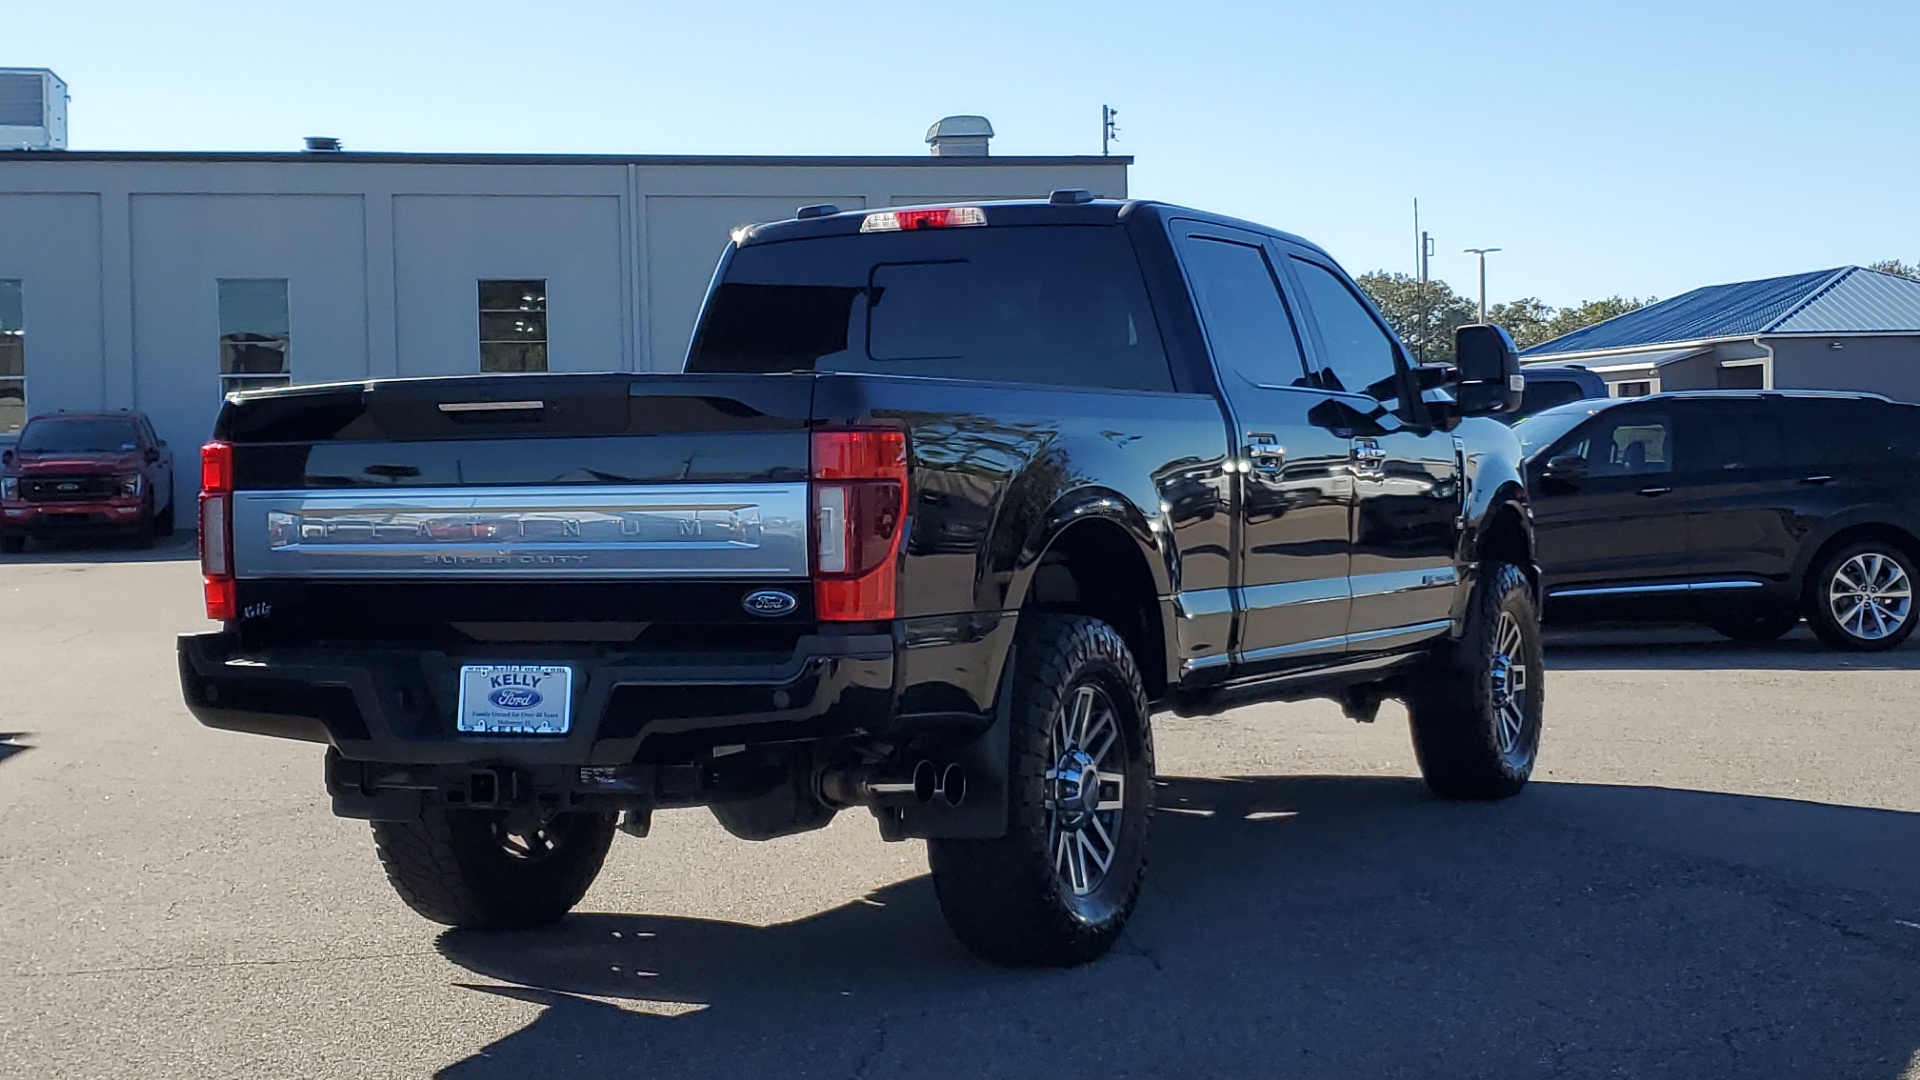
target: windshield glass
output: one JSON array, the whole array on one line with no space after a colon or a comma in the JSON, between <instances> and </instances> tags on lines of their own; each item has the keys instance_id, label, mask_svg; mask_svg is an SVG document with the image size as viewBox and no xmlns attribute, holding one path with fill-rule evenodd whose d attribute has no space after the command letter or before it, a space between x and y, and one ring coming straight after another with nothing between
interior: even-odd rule
<instances>
[{"instance_id":1,"label":"windshield glass","mask_svg":"<svg viewBox=\"0 0 1920 1080\"><path fill-rule=\"evenodd\" d=\"M1513 430L1519 441L1525 456L1530 457L1559 440L1581 422L1600 410L1600 405L1585 405L1563 406L1523 418L1515 423Z\"/></svg>"},{"instance_id":2,"label":"windshield glass","mask_svg":"<svg viewBox=\"0 0 1920 1080\"><path fill-rule=\"evenodd\" d=\"M114 453L135 451L138 445L137 427L132 420L117 418L54 418L34 420L27 425L19 440L17 450L29 453Z\"/></svg>"},{"instance_id":3,"label":"windshield glass","mask_svg":"<svg viewBox=\"0 0 1920 1080\"><path fill-rule=\"evenodd\" d=\"M1170 373L1135 255L1121 228L1090 226L991 227L813 238L749 245L734 252L709 302L685 369L690 372L758 373L798 371L878 373L1143 390L1172 390Z\"/></svg>"}]
</instances>

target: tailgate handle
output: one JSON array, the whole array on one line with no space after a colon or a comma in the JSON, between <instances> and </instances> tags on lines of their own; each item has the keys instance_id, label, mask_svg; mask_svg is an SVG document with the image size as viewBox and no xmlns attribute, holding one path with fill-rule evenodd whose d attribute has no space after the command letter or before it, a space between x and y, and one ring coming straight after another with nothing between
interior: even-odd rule
<instances>
[{"instance_id":1,"label":"tailgate handle","mask_svg":"<svg viewBox=\"0 0 1920 1080\"><path fill-rule=\"evenodd\" d=\"M510 411L534 411L544 409L545 403L539 400L520 400L516 401L482 402L452 402L440 403L437 407L443 413L453 414Z\"/></svg>"}]
</instances>

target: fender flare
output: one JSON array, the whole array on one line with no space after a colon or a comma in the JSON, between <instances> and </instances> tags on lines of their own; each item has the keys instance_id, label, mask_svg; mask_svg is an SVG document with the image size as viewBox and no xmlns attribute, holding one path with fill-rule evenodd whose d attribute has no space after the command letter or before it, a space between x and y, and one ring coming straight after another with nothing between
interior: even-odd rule
<instances>
[{"instance_id":1,"label":"fender flare","mask_svg":"<svg viewBox=\"0 0 1920 1080\"><path fill-rule=\"evenodd\" d=\"M1062 492L1033 524L1015 552L1010 571L1006 598L1007 610L1018 610L1031 594L1038 569L1045 557L1070 530L1096 522L1119 528L1133 541L1134 549L1146 565L1153 584L1155 600L1172 594L1177 576L1177 552L1161 542L1156 524L1135 503L1108 487L1086 486Z\"/></svg>"}]
</instances>

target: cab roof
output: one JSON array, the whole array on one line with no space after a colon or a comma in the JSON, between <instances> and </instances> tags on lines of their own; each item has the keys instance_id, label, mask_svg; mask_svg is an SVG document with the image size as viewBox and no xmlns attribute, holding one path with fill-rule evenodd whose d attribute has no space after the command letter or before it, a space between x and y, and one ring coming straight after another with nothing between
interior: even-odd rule
<instances>
[{"instance_id":1,"label":"cab roof","mask_svg":"<svg viewBox=\"0 0 1920 1080\"><path fill-rule=\"evenodd\" d=\"M1164 221L1179 219L1197 220L1275 237L1324 254L1325 250L1313 242L1270 226L1154 200L1094 199L1082 202L1057 202L1047 199L961 201L843 210L826 206L802 207L811 215L743 227L734 231L733 240L739 247L806 238L860 234L862 225L870 215L906 211L948 209L958 206L979 207L986 213L986 227L1059 224L1070 225L1117 225L1141 215Z\"/></svg>"}]
</instances>

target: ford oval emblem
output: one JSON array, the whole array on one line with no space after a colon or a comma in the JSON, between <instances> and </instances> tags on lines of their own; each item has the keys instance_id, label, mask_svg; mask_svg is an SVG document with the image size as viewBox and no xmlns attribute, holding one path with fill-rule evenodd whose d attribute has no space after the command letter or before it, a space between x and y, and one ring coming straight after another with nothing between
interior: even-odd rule
<instances>
[{"instance_id":1,"label":"ford oval emblem","mask_svg":"<svg viewBox=\"0 0 1920 1080\"><path fill-rule=\"evenodd\" d=\"M795 596L785 591L773 589L764 589L747 594L742 601L743 609L752 614L765 617L776 617L788 615L796 610L798 602Z\"/></svg>"},{"instance_id":2,"label":"ford oval emblem","mask_svg":"<svg viewBox=\"0 0 1920 1080\"><path fill-rule=\"evenodd\" d=\"M488 700L498 708L512 710L525 710L539 705L544 697L537 691L529 688L508 686L493 690L488 696Z\"/></svg>"}]
</instances>

